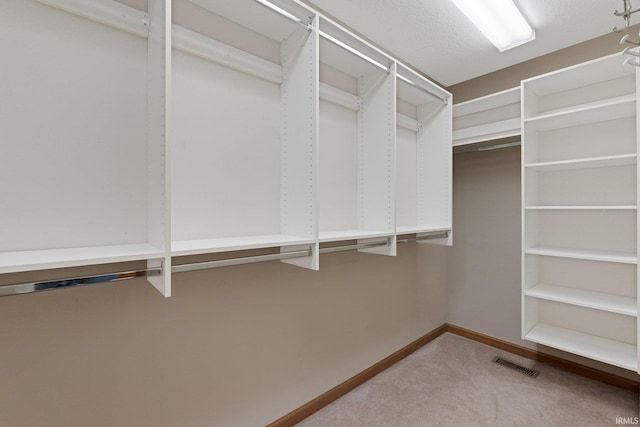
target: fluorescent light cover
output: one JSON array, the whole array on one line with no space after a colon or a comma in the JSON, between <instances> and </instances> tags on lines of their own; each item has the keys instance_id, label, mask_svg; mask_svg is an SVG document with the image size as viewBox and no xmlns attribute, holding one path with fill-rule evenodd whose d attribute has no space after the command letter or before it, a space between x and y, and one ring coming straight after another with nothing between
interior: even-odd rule
<instances>
[{"instance_id":1,"label":"fluorescent light cover","mask_svg":"<svg viewBox=\"0 0 640 427\"><path fill-rule=\"evenodd\" d=\"M502 52L535 39L535 32L529 25L515 5L512 0L451 0L498 50Z\"/></svg>"}]
</instances>

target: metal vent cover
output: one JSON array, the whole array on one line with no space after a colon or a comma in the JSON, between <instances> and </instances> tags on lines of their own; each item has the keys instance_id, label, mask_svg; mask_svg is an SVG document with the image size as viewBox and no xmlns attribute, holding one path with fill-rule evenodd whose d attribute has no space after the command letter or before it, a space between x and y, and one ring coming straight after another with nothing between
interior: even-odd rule
<instances>
[{"instance_id":1,"label":"metal vent cover","mask_svg":"<svg viewBox=\"0 0 640 427\"><path fill-rule=\"evenodd\" d=\"M504 359L500 357L495 357L492 361L496 363L504 366L534 378L539 376L539 371L533 370L522 366L508 360Z\"/></svg>"}]
</instances>

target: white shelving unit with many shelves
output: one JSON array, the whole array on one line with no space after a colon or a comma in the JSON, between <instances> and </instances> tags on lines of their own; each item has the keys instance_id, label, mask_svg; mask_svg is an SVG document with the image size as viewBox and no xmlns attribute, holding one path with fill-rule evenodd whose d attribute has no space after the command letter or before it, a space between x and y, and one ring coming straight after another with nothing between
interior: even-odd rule
<instances>
[{"instance_id":1,"label":"white shelving unit with many shelves","mask_svg":"<svg viewBox=\"0 0 640 427\"><path fill-rule=\"evenodd\" d=\"M522 166L523 212L522 335L525 339L638 372L638 226L637 113L635 68L623 65L615 55L522 81L522 123L523 135Z\"/></svg>"}]
</instances>

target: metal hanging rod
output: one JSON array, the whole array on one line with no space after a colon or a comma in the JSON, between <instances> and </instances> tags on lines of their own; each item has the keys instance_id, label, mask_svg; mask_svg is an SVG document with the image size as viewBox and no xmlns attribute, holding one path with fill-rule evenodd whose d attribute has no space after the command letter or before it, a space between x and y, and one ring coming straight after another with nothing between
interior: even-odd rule
<instances>
[{"instance_id":1,"label":"metal hanging rod","mask_svg":"<svg viewBox=\"0 0 640 427\"><path fill-rule=\"evenodd\" d=\"M4 285L0 285L0 297L20 294L24 294L63 288L77 287L111 282L128 280L140 277L148 277L161 275L162 268L153 268L151 269L145 269L122 272L71 278L53 280Z\"/></svg>"},{"instance_id":2,"label":"metal hanging rod","mask_svg":"<svg viewBox=\"0 0 640 427\"><path fill-rule=\"evenodd\" d=\"M320 248L319 251L320 254L337 252L364 249L385 246L389 246L391 242L390 243L390 239L386 239L385 241L368 243L364 243L352 245L337 246L333 247Z\"/></svg>"},{"instance_id":3,"label":"metal hanging rod","mask_svg":"<svg viewBox=\"0 0 640 427\"><path fill-rule=\"evenodd\" d=\"M221 267L246 264L269 261L305 257L311 256L312 252L311 248L304 250L292 251L273 254L250 256L202 262L176 265L171 268L171 273L177 273L202 270Z\"/></svg>"},{"instance_id":4,"label":"metal hanging rod","mask_svg":"<svg viewBox=\"0 0 640 427\"><path fill-rule=\"evenodd\" d=\"M397 243L407 243L418 242L426 240L432 240L437 239L448 238L449 236L449 232L444 232L444 233L428 235L424 236L420 236L412 238L400 239L397 240Z\"/></svg>"}]
</instances>

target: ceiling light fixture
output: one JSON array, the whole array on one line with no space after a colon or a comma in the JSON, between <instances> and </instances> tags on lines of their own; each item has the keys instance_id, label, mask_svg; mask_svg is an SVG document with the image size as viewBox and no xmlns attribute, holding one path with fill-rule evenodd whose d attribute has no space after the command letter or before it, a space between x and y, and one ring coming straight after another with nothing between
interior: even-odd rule
<instances>
[{"instance_id":1,"label":"ceiling light fixture","mask_svg":"<svg viewBox=\"0 0 640 427\"><path fill-rule=\"evenodd\" d=\"M520 45L535 39L535 32L527 22L512 0L451 0L498 50L502 52Z\"/></svg>"}]
</instances>

